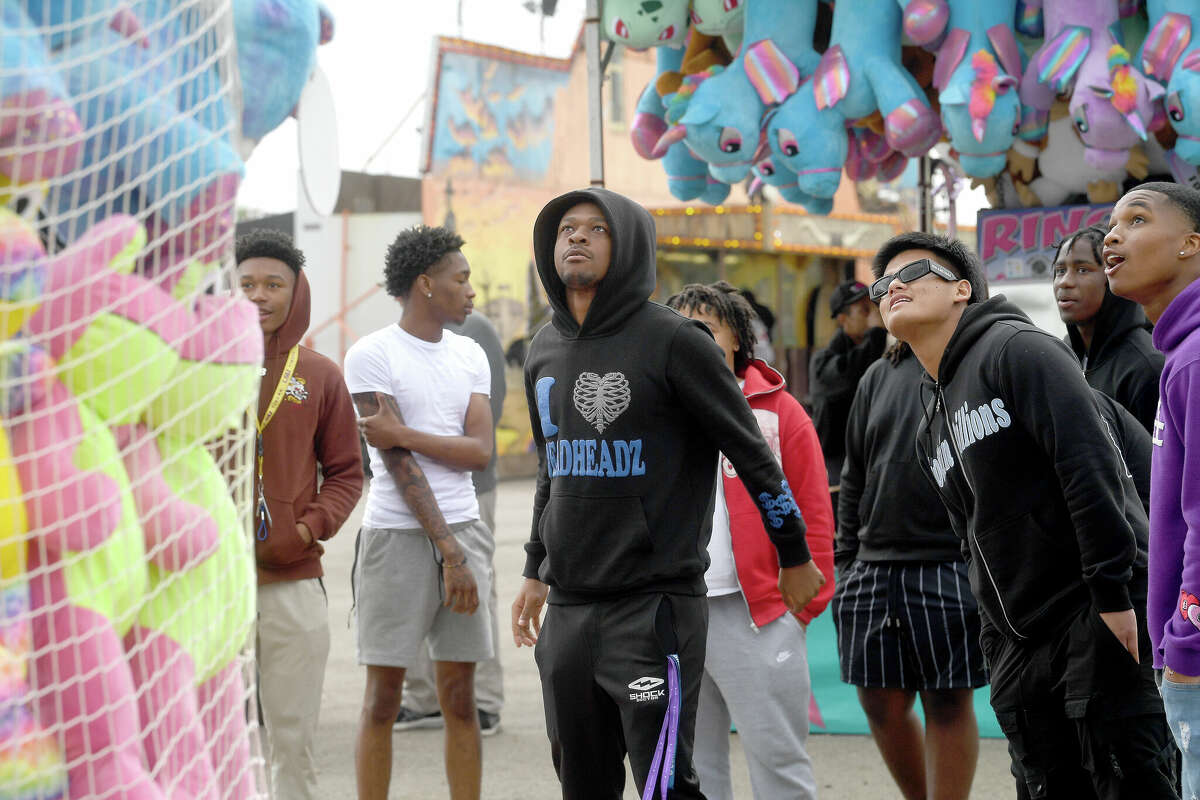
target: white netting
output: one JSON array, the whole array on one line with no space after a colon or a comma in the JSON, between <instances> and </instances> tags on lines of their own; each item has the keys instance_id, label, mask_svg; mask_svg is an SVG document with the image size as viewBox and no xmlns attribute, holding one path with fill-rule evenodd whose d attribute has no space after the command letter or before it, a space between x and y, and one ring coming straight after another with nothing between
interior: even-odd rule
<instances>
[{"instance_id":1,"label":"white netting","mask_svg":"<svg viewBox=\"0 0 1200 800\"><path fill-rule=\"evenodd\" d=\"M0 500L0 797L240 798L260 795L263 782L255 728L252 643L255 574L249 522L252 429L244 412L256 401L263 342L253 306L229 293L235 193L243 167L235 146L241 116L233 0L0 0Z\"/></svg>"}]
</instances>

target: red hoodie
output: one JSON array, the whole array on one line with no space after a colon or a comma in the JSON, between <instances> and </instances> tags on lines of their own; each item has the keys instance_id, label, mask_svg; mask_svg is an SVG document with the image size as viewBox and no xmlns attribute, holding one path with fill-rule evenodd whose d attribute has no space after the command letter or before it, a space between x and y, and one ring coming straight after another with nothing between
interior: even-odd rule
<instances>
[{"instance_id":1,"label":"red hoodie","mask_svg":"<svg viewBox=\"0 0 1200 800\"><path fill-rule=\"evenodd\" d=\"M325 548L319 543L335 534L353 510L360 496L364 480L355 411L340 371L330 359L300 345L298 359L288 391L264 433L264 492L273 520L266 540L255 540L259 584L319 577L323 574L320 560ZM309 325L310 295L308 283L302 271L298 275L289 314L279 329L265 339L264 369L258 406L259 417L266 412L279 380L291 347L298 344ZM296 522L304 522L315 538L307 546L296 531Z\"/></svg>"},{"instance_id":2,"label":"red hoodie","mask_svg":"<svg viewBox=\"0 0 1200 800\"><path fill-rule=\"evenodd\" d=\"M783 377L763 361L755 359L745 370L743 391L758 421L766 442L781 464L789 486L807 527L806 538L812 559L827 579L819 593L797 616L805 625L825 609L834 592L833 513L822 451L812 421L796 399L786 391ZM724 494L729 515L734 560L742 592L747 600L754 625L762 627L788 611L777 586L780 566L775 549L767 535L758 510L731 464L722 455L721 462Z\"/></svg>"}]
</instances>

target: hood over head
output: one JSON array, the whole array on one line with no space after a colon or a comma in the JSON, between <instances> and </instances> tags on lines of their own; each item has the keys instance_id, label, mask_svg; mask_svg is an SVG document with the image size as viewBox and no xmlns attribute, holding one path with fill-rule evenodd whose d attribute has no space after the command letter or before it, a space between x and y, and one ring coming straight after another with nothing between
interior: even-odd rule
<instances>
[{"instance_id":1,"label":"hood over head","mask_svg":"<svg viewBox=\"0 0 1200 800\"><path fill-rule=\"evenodd\" d=\"M284 355L294 346L298 344L309 327L311 306L310 289L303 270L296 272L296 281L288 314L280 328L268 336L265 342L265 357L269 358Z\"/></svg>"},{"instance_id":2,"label":"hood over head","mask_svg":"<svg viewBox=\"0 0 1200 800\"><path fill-rule=\"evenodd\" d=\"M970 304L966 306L957 326L947 345L938 369L940 383L945 384L951 380L958 365L974 343L996 323L1004 320L1032 324L1030 318L1018 307L1001 294L994 296L984 302Z\"/></svg>"},{"instance_id":3,"label":"hood over head","mask_svg":"<svg viewBox=\"0 0 1200 800\"><path fill-rule=\"evenodd\" d=\"M620 328L625 321L648 300L656 285L656 229L651 215L639 204L617 193L602 188L589 188L569 192L550 201L538 215L533 233L535 264L553 312L552 322L562 335L572 338L607 335ZM557 273L554 262L554 250L559 222L571 207L584 202L595 203L602 211L610 225L611 257L608 272L602 280L582 326L577 323L567 304L565 285Z\"/></svg>"},{"instance_id":4,"label":"hood over head","mask_svg":"<svg viewBox=\"0 0 1200 800\"><path fill-rule=\"evenodd\" d=\"M1118 341L1131 331L1140 328L1152 331L1153 327L1139 304L1131 300L1117 296L1106 286L1102 304L1094 319L1095 324L1090 352L1086 348L1075 324L1067 324L1069 342L1073 350L1078 357L1089 355L1089 366L1097 364L1104 360L1106 347L1113 342Z\"/></svg>"}]
</instances>

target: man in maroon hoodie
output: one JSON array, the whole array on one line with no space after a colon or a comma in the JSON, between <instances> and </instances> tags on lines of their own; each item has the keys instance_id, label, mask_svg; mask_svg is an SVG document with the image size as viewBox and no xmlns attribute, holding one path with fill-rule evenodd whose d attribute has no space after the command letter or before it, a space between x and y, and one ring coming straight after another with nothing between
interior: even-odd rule
<instances>
[{"instance_id":1,"label":"man in maroon hoodie","mask_svg":"<svg viewBox=\"0 0 1200 800\"><path fill-rule=\"evenodd\" d=\"M258 642L259 696L267 734L267 754L274 797L311 799L317 796L314 744L330 638L321 557L325 549L321 543L335 534L353 510L362 492L363 474L355 411L340 371L332 361L299 344L309 324L310 291L302 270L304 257L287 235L271 230L258 230L237 239L236 254L241 291L258 307L265 340L265 355L256 422L259 431L254 462L255 542L258 582Z\"/></svg>"}]
</instances>

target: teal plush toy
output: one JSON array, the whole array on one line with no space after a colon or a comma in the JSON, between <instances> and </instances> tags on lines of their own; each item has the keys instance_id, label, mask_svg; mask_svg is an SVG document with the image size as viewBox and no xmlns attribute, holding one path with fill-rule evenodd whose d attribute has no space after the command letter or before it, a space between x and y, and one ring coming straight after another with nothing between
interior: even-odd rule
<instances>
[{"instance_id":1,"label":"teal plush toy","mask_svg":"<svg viewBox=\"0 0 1200 800\"><path fill-rule=\"evenodd\" d=\"M758 148L763 116L770 106L782 102L795 91L804 77L812 74L820 59L812 44L817 12L817 0L746 0L743 47L728 68L713 67L705 74L689 77L693 86L683 88L667 100L667 120L673 125L658 142L657 151L664 153L673 144L683 141L695 156L708 162L711 175L727 184L743 180L748 174Z\"/></svg>"},{"instance_id":2,"label":"teal plush toy","mask_svg":"<svg viewBox=\"0 0 1200 800\"><path fill-rule=\"evenodd\" d=\"M608 0L602 4L601 29L605 37L616 43L638 50L659 46L677 46L683 43L687 30L689 1L684 0Z\"/></svg>"},{"instance_id":3,"label":"teal plush toy","mask_svg":"<svg viewBox=\"0 0 1200 800\"><path fill-rule=\"evenodd\" d=\"M1147 10L1152 27L1143 45L1141 61L1147 75L1166 84L1165 106L1170 123L1178 136L1174 153L1190 164L1200 166L1200 5L1193 0L1147 0Z\"/></svg>"}]
</instances>

